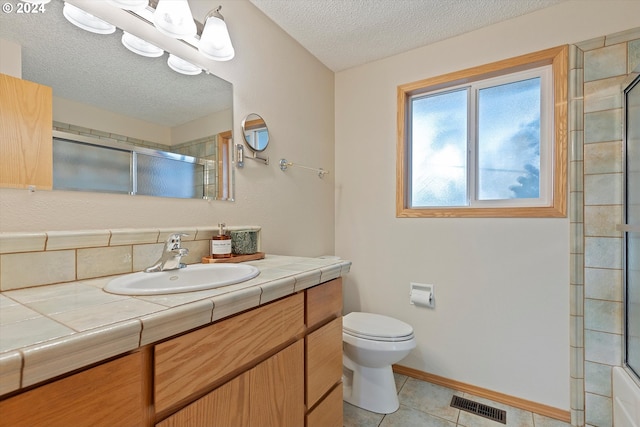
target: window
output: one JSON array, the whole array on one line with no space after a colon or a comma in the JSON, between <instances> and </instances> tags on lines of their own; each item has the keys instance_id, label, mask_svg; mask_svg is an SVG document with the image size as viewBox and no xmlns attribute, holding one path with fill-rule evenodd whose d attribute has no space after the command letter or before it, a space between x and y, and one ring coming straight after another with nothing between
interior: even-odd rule
<instances>
[{"instance_id":1,"label":"window","mask_svg":"<svg viewBox=\"0 0 640 427\"><path fill-rule=\"evenodd\" d=\"M567 106L567 47L559 47L398 87L398 131L397 217L562 217L566 216Z\"/></svg>"}]
</instances>

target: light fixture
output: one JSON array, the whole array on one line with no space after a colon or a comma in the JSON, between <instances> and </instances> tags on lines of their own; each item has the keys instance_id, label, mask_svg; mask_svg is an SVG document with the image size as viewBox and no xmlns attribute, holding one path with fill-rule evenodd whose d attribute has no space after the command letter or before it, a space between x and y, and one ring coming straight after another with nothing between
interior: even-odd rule
<instances>
[{"instance_id":1,"label":"light fixture","mask_svg":"<svg viewBox=\"0 0 640 427\"><path fill-rule=\"evenodd\" d=\"M174 38L183 38L195 35L197 31L196 25L193 19L189 5L187 0L159 0L153 16L153 22L157 29L164 34Z\"/></svg>"},{"instance_id":2,"label":"light fixture","mask_svg":"<svg viewBox=\"0 0 640 427\"><path fill-rule=\"evenodd\" d=\"M169 54L169 57L167 63L170 68L175 71L182 74L189 75L197 75L203 72L201 68L187 61L172 54Z\"/></svg>"},{"instance_id":3,"label":"light fixture","mask_svg":"<svg viewBox=\"0 0 640 427\"><path fill-rule=\"evenodd\" d=\"M121 42L126 48L135 53L147 57L159 57L164 54L164 50L134 35L125 31L123 31Z\"/></svg>"},{"instance_id":4,"label":"light fixture","mask_svg":"<svg viewBox=\"0 0 640 427\"><path fill-rule=\"evenodd\" d=\"M134 11L144 9L148 4L148 0L106 0L111 4L122 9L128 10L132 10Z\"/></svg>"},{"instance_id":5,"label":"light fixture","mask_svg":"<svg viewBox=\"0 0 640 427\"><path fill-rule=\"evenodd\" d=\"M194 20L187 0L105 0L110 4L121 9L128 10L131 15L138 17L143 25L152 24L161 33L181 40L191 47L198 50L203 57L218 61L227 61L235 57L235 53L227 27L223 17L220 13L222 6L210 11L205 17L203 25ZM85 30L100 34L110 34L115 32L115 26L81 9L70 3L64 2L63 14L68 21ZM159 57L164 54L164 50L124 30L120 41L129 50L137 54L147 57ZM167 63L172 70L185 75L197 75L203 72L202 66L194 64L170 53ZM21 0L28 3L45 4L52 0Z\"/></svg>"},{"instance_id":6,"label":"light fixture","mask_svg":"<svg viewBox=\"0 0 640 427\"><path fill-rule=\"evenodd\" d=\"M221 5L217 9L213 10L206 15L203 29L199 45L199 51L206 57L214 60L225 61L232 59L235 54L227 27L223 17L220 13Z\"/></svg>"},{"instance_id":7,"label":"light fixture","mask_svg":"<svg viewBox=\"0 0 640 427\"><path fill-rule=\"evenodd\" d=\"M110 34L115 32L116 27L113 25L103 20L98 18L71 4L65 2L63 9L63 14L66 19L73 24L87 31L99 34Z\"/></svg>"}]
</instances>

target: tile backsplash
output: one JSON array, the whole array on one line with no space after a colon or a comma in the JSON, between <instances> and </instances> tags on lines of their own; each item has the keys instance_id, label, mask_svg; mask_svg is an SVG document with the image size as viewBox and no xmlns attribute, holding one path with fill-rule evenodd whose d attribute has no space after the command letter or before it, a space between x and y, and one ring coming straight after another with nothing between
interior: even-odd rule
<instances>
[{"instance_id":1,"label":"tile backsplash","mask_svg":"<svg viewBox=\"0 0 640 427\"><path fill-rule=\"evenodd\" d=\"M217 232L217 226L163 229L125 229L103 230L8 233L0 233L0 291L4 291L128 273L140 271L154 263L162 252L164 243L168 236L176 231L188 234L182 241L182 246L189 249L189 254L182 260L188 264L200 263L202 257L209 255L209 241ZM260 226L229 226L228 230L258 230L258 250L260 250Z\"/></svg>"}]
</instances>

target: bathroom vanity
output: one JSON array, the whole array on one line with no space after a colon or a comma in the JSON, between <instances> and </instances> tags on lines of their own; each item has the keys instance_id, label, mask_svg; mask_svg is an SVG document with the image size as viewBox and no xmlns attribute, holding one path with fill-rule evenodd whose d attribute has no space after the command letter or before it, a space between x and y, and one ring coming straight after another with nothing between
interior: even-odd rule
<instances>
[{"instance_id":1,"label":"bathroom vanity","mask_svg":"<svg viewBox=\"0 0 640 427\"><path fill-rule=\"evenodd\" d=\"M23 365L21 388L0 397L0 426L115 426L294 426L323 427L342 426L342 272L348 271L350 262L276 256L277 267L261 269L264 275L230 288L226 293L222 288L215 291L216 296L192 303L211 302L208 323L192 329L178 317L165 324L184 323L185 330L160 339L156 332L144 337L145 319L150 332L157 326L159 313L137 319L142 323L138 348L28 386L27 364ZM247 298L255 301L256 296L260 299L258 305L247 309ZM184 310L184 305L177 305L166 312Z\"/></svg>"}]
</instances>

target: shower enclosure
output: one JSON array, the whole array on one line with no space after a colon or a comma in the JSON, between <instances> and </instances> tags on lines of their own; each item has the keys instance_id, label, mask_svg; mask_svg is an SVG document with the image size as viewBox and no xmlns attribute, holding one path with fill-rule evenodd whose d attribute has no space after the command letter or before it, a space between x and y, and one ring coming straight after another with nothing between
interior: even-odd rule
<instances>
[{"instance_id":1,"label":"shower enclosure","mask_svg":"<svg viewBox=\"0 0 640 427\"><path fill-rule=\"evenodd\" d=\"M625 196L624 223L621 228L624 233L625 257L624 279L625 283L625 333L624 364L640 383L640 76L637 76L625 90L625 112L626 116L625 143Z\"/></svg>"},{"instance_id":2,"label":"shower enclosure","mask_svg":"<svg viewBox=\"0 0 640 427\"><path fill-rule=\"evenodd\" d=\"M618 228L624 233L624 308L623 367L614 367L612 376L613 384L613 418L615 427L640 427L640 75L636 75L632 82L624 91L625 130L624 209L624 223Z\"/></svg>"}]
</instances>

